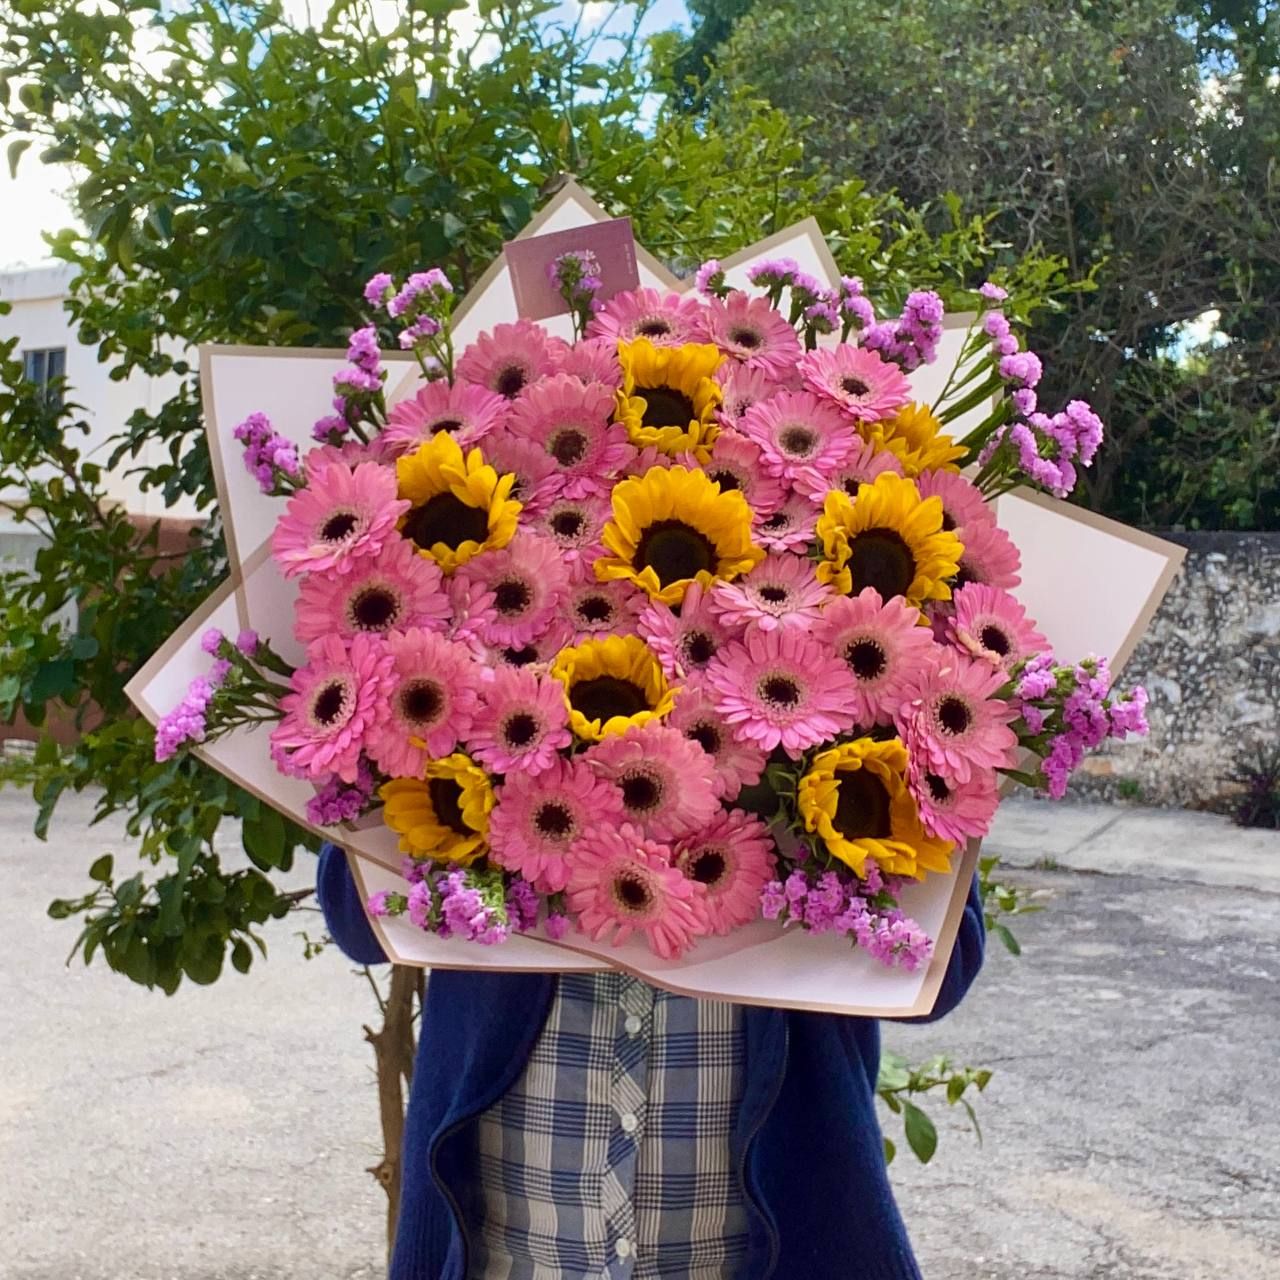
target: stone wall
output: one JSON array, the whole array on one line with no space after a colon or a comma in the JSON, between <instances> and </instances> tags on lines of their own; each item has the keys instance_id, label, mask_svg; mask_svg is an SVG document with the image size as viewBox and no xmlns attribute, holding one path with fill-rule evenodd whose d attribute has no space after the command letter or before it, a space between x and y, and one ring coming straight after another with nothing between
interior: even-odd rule
<instances>
[{"instance_id":1,"label":"stone wall","mask_svg":"<svg viewBox=\"0 0 1280 1280\"><path fill-rule=\"evenodd\" d=\"M1280 534L1183 533L1162 535L1189 548L1183 571L1173 585L1152 626L1118 680L1122 684L1142 683L1149 691L1150 738L1126 744L1109 744L1087 761L1072 787L1087 796L1135 799L1143 803L1229 811L1234 793L1233 767L1242 756L1256 759L1264 747L1276 744L1280 722Z\"/></svg>"}]
</instances>

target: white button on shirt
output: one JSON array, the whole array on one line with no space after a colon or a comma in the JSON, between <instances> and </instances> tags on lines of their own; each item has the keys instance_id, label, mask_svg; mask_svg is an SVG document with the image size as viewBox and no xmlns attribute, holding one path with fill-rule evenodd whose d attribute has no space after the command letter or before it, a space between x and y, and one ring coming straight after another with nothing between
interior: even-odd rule
<instances>
[{"instance_id":1,"label":"white button on shirt","mask_svg":"<svg viewBox=\"0 0 1280 1280\"><path fill-rule=\"evenodd\" d=\"M632 1250L632 1245L629 1239L623 1237L616 1242L615 1249L618 1257L624 1259L630 1257Z\"/></svg>"},{"instance_id":2,"label":"white button on shirt","mask_svg":"<svg viewBox=\"0 0 1280 1280\"><path fill-rule=\"evenodd\" d=\"M635 1133L639 1126L639 1121L635 1114L629 1112L623 1114L620 1118L620 1123L623 1131L629 1134Z\"/></svg>"},{"instance_id":3,"label":"white button on shirt","mask_svg":"<svg viewBox=\"0 0 1280 1280\"><path fill-rule=\"evenodd\" d=\"M634 1015L630 1015L625 1019L624 1026L625 1032L630 1036L635 1036L641 1031L643 1024L642 1019Z\"/></svg>"}]
</instances>

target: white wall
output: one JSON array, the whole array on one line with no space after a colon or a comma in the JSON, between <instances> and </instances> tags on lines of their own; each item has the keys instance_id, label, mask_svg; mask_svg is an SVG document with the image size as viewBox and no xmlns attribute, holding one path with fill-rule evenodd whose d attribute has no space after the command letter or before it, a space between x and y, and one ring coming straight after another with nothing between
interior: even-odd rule
<instances>
[{"instance_id":1,"label":"white wall","mask_svg":"<svg viewBox=\"0 0 1280 1280\"><path fill-rule=\"evenodd\" d=\"M0 298L13 305L10 313L0 316L0 342L18 336L20 350L65 347L67 399L83 407L77 415L90 423L89 435L75 434L72 441L84 457L104 465L112 450L109 439L121 431L130 415L139 407L154 412L176 391L180 381L174 374L155 379L135 373L126 381L113 381L108 377L109 363L98 363L96 347L79 343L63 306L74 273L70 267L60 264L0 272ZM136 459L127 459L104 483L110 497L137 514L187 516L197 514L189 504L166 509L159 491L141 492L134 478L122 474L135 467L164 462L167 452L158 444L152 444ZM0 512L0 529L12 527ZM12 497L0 487L0 498ZM0 432L10 428L0 420Z\"/></svg>"}]
</instances>

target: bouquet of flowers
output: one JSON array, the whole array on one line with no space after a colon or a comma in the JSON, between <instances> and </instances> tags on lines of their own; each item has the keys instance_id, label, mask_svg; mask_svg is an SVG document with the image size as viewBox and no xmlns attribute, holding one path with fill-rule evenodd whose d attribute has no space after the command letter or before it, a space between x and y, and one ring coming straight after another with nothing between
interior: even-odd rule
<instances>
[{"instance_id":1,"label":"bouquet of flowers","mask_svg":"<svg viewBox=\"0 0 1280 1280\"><path fill-rule=\"evenodd\" d=\"M956 848L988 832L1004 779L1062 795L1070 772L1105 738L1145 732L1143 691L1113 693L1105 661L1053 653L1016 597L1021 557L990 504L1017 485L1065 495L1101 444L1103 425L1082 400L1049 414L1036 405L1041 362L1022 347L1002 309L1004 289L988 283L942 393L932 405L912 401L908 375L937 357L944 312L936 293L912 292L899 314L879 318L855 277L830 290L787 258L756 263L748 290L730 288L720 263L706 263L689 295L640 287L602 298L600 264L585 250L559 253L549 270L574 326L568 342L527 319L497 324L459 352L453 338L454 289L440 270L370 280L364 294L371 322L356 331L308 453L256 413L236 427L245 465L265 492L285 498L270 546L281 573L298 587L292 627L305 657L295 668L257 633L205 635L212 666L157 727L160 759L256 721L269 721L275 768L315 786L307 817L339 842L350 825L380 820L398 835L404 883L370 897L372 915L402 915L433 934L494 945L521 931L620 943L634 934L666 960L762 918L846 938L888 966L915 969L931 956L934 941L901 907L903 886L951 868ZM388 407L380 327L418 360L419 391Z\"/></svg>"}]
</instances>

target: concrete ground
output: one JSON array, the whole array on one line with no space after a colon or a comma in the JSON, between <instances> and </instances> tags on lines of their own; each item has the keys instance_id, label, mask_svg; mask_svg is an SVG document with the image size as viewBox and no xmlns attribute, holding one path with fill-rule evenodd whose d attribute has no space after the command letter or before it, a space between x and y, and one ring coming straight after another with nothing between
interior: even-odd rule
<instances>
[{"instance_id":1,"label":"concrete ground","mask_svg":"<svg viewBox=\"0 0 1280 1280\"><path fill-rule=\"evenodd\" d=\"M938 1051L997 1072L979 1106L986 1142L979 1148L957 1113L934 1107L942 1138L933 1164L919 1167L902 1144L893 1171L926 1277L937 1280L1264 1280L1280 1277L1280 1067L1280 835L1239 832L1209 816L1023 802L1007 806L988 846L1019 866L1006 877L1035 894L1049 909L1013 923L1026 953L1018 960L996 949L967 1004L939 1026L887 1028L887 1043L915 1060ZM127 847L118 832L84 829L88 806L73 800L46 846L32 838L26 798L0 790L0 1276L5 1280L368 1280L381 1275L382 1194L362 1170L377 1158L377 1125L368 1049L359 1029L374 1013L369 987L333 950L307 962L295 929L320 930L314 914L269 931L271 959L205 990L185 987L171 999L136 988L99 965L63 964L77 931L44 915L49 899L78 893L93 852Z\"/></svg>"}]
</instances>

